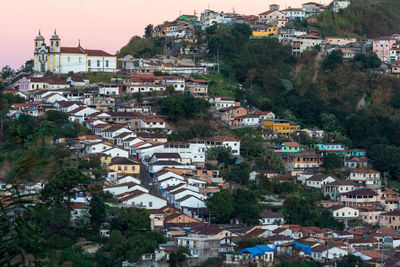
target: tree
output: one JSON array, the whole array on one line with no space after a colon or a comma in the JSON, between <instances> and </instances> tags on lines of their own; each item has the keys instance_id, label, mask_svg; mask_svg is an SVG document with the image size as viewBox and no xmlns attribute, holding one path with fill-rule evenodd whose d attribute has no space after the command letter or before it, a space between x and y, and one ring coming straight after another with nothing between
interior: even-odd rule
<instances>
[{"instance_id":1,"label":"tree","mask_svg":"<svg viewBox=\"0 0 400 267\"><path fill-rule=\"evenodd\" d=\"M96 224L98 225L104 222L105 220L106 215L104 202L97 195L93 195L91 200L90 203L90 211L89 209L90 216L90 220L92 224Z\"/></svg>"},{"instance_id":2,"label":"tree","mask_svg":"<svg viewBox=\"0 0 400 267\"><path fill-rule=\"evenodd\" d=\"M218 223L229 223L229 222L233 215L235 210L234 205L234 200L233 196L226 190L224 189L214 194L209 198L208 199L206 203L209 210L213 219L213 222Z\"/></svg>"},{"instance_id":3,"label":"tree","mask_svg":"<svg viewBox=\"0 0 400 267\"><path fill-rule=\"evenodd\" d=\"M138 234L142 232L150 231L150 220L149 213L146 209L142 209L134 207L130 207L128 208L122 209L120 215L112 220L112 229L118 230L122 232L124 236L130 236Z\"/></svg>"},{"instance_id":4,"label":"tree","mask_svg":"<svg viewBox=\"0 0 400 267\"><path fill-rule=\"evenodd\" d=\"M243 189L237 189L235 196L235 211L236 215L240 217L243 221L243 223L250 225L259 224L259 218L260 218L259 214L261 210L261 207L258 200L257 196L252 191Z\"/></svg>"},{"instance_id":5,"label":"tree","mask_svg":"<svg viewBox=\"0 0 400 267\"><path fill-rule=\"evenodd\" d=\"M332 70L336 68L339 65L343 63L343 54L341 50L334 50L324 59L322 65L322 69L326 70Z\"/></svg>"},{"instance_id":6,"label":"tree","mask_svg":"<svg viewBox=\"0 0 400 267\"><path fill-rule=\"evenodd\" d=\"M55 123L59 126L64 125L69 123L68 115L65 113L60 111L54 110L47 110L46 113L47 118L49 121L53 121Z\"/></svg>"},{"instance_id":7,"label":"tree","mask_svg":"<svg viewBox=\"0 0 400 267\"><path fill-rule=\"evenodd\" d=\"M172 252L168 261L171 267L179 267L183 266L183 264L187 259L188 256L191 256L190 250L186 247L178 247L175 252Z\"/></svg>"},{"instance_id":8,"label":"tree","mask_svg":"<svg viewBox=\"0 0 400 267\"><path fill-rule=\"evenodd\" d=\"M53 179L50 180L45 186L41 193L42 199L56 206L62 206L64 202L64 198L66 198L66 204L69 208L71 198L75 196L76 192L75 188L80 188L84 191L89 182L89 178L79 170L73 167L65 167L60 170Z\"/></svg>"},{"instance_id":9,"label":"tree","mask_svg":"<svg viewBox=\"0 0 400 267\"><path fill-rule=\"evenodd\" d=\"M339 168L342 166L342 158L341 156L334 153L329 153L325 155L324 160L324 167L329 170L331 170Z\"/></svg>"},{"instance_id":10,"label":"tree","mask_svg":"<svg viewBox=\"0 0 400 267\"><path fill-rule=\"evenodd\" d=\"M3 67L0 73L1 77L4 79L6 79L14 75L15 73L15 71L8 65L7 65Z\"/></svg>"},{"instance_id":11,"label":"tree","mask_svg":"<svg viewBox=\"0 0 400 267\"><path fill-rule=\"evenodd\" d=\"M153 26L154 25L150 24L146 26L145 29L145 37L148 38L152 37L153 30L154 32Z\"/></svg>"},{"instance_id":12,"label":"tree","mask_svg":"<svg viewBox=\"0 0 400 267\"><path fill-rule=\"evenodd\" d=\"M336 266L339 267L351 267L355 266L359 267L363 267L370 266L364 262L361 257L351 254L345 256L340 260L336 262Z\"/></svg>"}]
</instances>

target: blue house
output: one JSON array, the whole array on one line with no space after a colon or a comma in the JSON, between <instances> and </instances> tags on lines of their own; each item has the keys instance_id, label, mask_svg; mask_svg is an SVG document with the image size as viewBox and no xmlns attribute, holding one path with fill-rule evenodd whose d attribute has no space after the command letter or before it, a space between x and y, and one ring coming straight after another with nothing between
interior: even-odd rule
<instances>
[{"instance_id":1,"label":"blue house","mask_svg":"<svg viewBox=\"0 0 400 267\"><path fill-rule=\"evenodd\" d=\"M273 262L274 258L274 250L270 247L266 245L255 245L257 246L246 248L239 252L242 254L244 253L251 254L252 259L253 259L256 261Z\"/></svg>"}]
</instances>

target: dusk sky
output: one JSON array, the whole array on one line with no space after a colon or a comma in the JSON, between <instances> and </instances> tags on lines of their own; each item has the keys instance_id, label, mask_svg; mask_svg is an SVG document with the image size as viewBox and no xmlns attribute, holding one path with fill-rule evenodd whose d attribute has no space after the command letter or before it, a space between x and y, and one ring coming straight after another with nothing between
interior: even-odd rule
<instances>
[{"instance_id":1,"label":"dusk sky","mask_svg":"<svg viewBox=\"0 0 400 267\"><path fill-rule=\"evenodd\" d=\"M156 25L167 20L173 20L178 17L180 12L184 14L193 14L195 9L198 15L209 6L212 10L230 12L234 8L237 13L250 15L260 13L268 9L268 5L277 2L282 8L293 7L300 7L302 2L307 0L281 0L277 1L269 0L232 0L228 1L224 0L14 0L2 2L2 21L7 21L0 28L1 41L0 46L0 68L7 64L17 69L27 60L33 58L33 51L34 39L40 29L47 43L55 28L61 39L61 46L77 46L80 38L82 48L101 49L113 54L127 43L133 35L143 35L144 27L149 24ZM331 0L323 0L320 2L327 4Z\"/></svg>"}]
</instances>

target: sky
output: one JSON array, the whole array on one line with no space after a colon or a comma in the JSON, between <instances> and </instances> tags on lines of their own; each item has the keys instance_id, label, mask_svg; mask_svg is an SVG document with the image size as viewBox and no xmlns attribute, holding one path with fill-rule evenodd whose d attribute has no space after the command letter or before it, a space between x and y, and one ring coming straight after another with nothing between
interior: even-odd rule
<instances>
[{"instance_id":1,"label":"sky","mask_svg":"<svg viewBox=\"0 0 400 267\"><path fill-rule=\"evenodd\" d=\"M135 35L143 35L145 26L149 24L156 25L168 20L175 20L180 14L193 14L196 10L198 17L204 9L208 8L218 11L232 12L233 8L238 14L254 15L267 10L270 4L277 3L283 8L292 7L300 7L305 0L193 0L10 0L0 0L2 8L2 21L8 23L2 23L0 27L0 68L7 64L16 69L20 67L28 60L33 58L33 52L34 40L40 30L47 43L55 29L61 40L61 46L77 46L79 40L83 48L100 49L114 54ZM327 4L331 0L317 0L315 1Z\"/></svg>"}]
</instances>

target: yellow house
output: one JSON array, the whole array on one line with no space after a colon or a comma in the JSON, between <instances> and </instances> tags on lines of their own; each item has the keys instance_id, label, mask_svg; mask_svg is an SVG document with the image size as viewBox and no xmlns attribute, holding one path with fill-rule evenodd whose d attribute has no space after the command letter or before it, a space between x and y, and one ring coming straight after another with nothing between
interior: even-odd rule
<instances>
[{"instance_id":1,"label":"yellow house","mask_svg":"<svg viewBox=\"0 0 400 267\"><path fill-rule=\"evenodd\" d=\"M108 165L112 164L111 163L112 157L104 153L96 153L96 157L97 155L98 157L101 161L101 163L103 166Z\"/></svg>"},{"instance_id":2,"label":"yellow house","mask_svg":"<svg viewBox=\"0 0 400 267\"><path fill-rule=\"evenodd\" d=\"M252 32L252 36L255 37L266 37L276 35L278 35L278 28L276 27L268 27L255 31Z\"/></svg>"},{"instance_id":3,"label":"yellow house","mask_svg":"<svg viewBox=\"0 0 400 267\"><path fill-rule=\"evenodd\" d=\"M291 134L295 132L300 130L300 126L292 122L285 120L264 120L264 128L271 131L276 134Z\"/></svg>"},{"instance_id":4,"label":"yellow house","mask_svg":"<svg viewBox=\"0 0 400 267\"><path fill-rule=\"evenodd\" d=\"M116 172L119 174L135 174L139 175L140 173L140 164L134 161L127 158L121 157L116 157L112 158L111 163L108 167L108 169Z\"/></svg>"}]
</instances>

